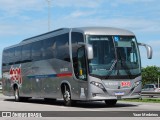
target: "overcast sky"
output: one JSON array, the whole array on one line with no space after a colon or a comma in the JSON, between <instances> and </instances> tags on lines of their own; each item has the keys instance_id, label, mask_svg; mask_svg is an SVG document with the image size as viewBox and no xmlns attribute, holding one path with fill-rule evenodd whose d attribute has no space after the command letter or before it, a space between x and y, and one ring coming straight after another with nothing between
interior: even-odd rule
<instances>
[{"instance_id":1,"label":"overcast sky","mask_svg":"<svg viewBox=\"0 0 160 120\"><path fill-rule=\"evenodd\" d=\"M145 48L141 47L142 65L144 67L153 65L160 66L160 0L51 0L51 31L58 28L69 27L95 26L115 27L127 29L133 31L136 35L139 42L147 43L153 47L154 52L152 60L147 60L147 56ZM1 40L0 49L0 57L2 53L3 48L18 43L22 40L36 35L44 33L48 31L48 24L47 22L48 16L47 0L0 0L0 42ZM1 57L0 58L0 64L1 62Z\"/></svg>"}]
</instances>

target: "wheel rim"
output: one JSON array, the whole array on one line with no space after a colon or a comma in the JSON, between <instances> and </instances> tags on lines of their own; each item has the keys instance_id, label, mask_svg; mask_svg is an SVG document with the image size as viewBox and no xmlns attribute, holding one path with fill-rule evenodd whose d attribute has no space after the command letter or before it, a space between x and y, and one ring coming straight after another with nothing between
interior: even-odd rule
<instances>
[{"instance_id":1,"label":"wheel rim","mask_svg":"<svg viewBox=\"0 0 160 120\"><path fill-rule=\"evenodd\" d=\"M70 96L71 98L69 91L66 91L64 94L64 99L66 102L70 101Z\"/></svg>"},{"instance_id":2,"label":"wheel rim","mask_svg":"<svg viewBox=\"0 0 160 120\"><path fill-rule=\"evenodd\" d=\"M15 91L15 99L16 101L19 100L19 96L17 88Z\"/></svg>"}]
</instances>

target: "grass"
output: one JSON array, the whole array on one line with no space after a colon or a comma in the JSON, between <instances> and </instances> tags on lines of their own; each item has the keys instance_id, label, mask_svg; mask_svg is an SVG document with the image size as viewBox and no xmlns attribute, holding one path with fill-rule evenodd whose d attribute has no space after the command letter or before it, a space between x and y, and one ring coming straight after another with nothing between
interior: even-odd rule
<instances>
[{"instance_id":1,"label":"grass","mask_svg":"<svg viewBox=\"0 0 160 120\"><path fill-rule=\"evenodd\" d=\"M158 98L144 98L140 99L125 99L121 101L123 101L136 102L140 102L153 103L160 103L160 99Z\"/></svg>"}]
</instances>

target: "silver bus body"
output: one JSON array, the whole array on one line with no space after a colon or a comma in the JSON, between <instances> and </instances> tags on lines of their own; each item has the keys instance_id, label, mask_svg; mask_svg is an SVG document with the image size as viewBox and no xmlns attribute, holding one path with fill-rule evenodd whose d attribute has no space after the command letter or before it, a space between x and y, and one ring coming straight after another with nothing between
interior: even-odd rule
<instances>
[{"instance_id":1,"label":"silver bus body","mask_svg":"<svg viewBox=\"0 0 160 120\"><path fill-rule=\"evenodd\" d=\"M20 98L38 97L43 98L54 98L52 99L64 98L65 102L72 101L81 100L86 101L93 100L117 101L118 99L133 98L141 98L141 89L142 83L140 55L138 46L141 43L137 43L135 35L130 31L121 29L104 27L83 27L81 28L69 28L59 29L48 33L24 40L18 44L12 46L4 49L3 53L2 64L2 73L3 79L2 83L3 87L3 94L9 96L13 96ZM151 48L145 44L148 51L148 58L151 57L152 52ZM93 50L90 50L94 53L88 52L86 45L90 45ZM15 91L18 90L18 93Z\"/></svg>"}]
</instances>

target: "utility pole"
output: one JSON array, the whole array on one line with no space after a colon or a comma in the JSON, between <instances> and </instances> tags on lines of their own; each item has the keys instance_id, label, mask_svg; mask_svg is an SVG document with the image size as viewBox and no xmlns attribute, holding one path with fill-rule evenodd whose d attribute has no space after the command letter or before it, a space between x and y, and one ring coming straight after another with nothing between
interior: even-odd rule
<instances>
[{"instance_id":1,"label":"utility pole","mask_svg":"<svg viewBox=\"0 0 160 120\"><path fill-rule=\"evenodd\" d=\"M50 11L51 4L51 0L46 0L48 4L48 33L50 31L51 25L51 9Z\"/></svg>"},{"instance_id":2,"label":"utility pole","mask_svg":"<svg viewBox=\"0 0 160 120\"><path fill-rule=\"evenodd\" d=\"M158 88L160 88L160 84L159 75L160 69L158 69Z\"/></svg>"},{"instance_id":3,"label":"utility pole","mask_svg":"<svg viewBox=\"0 0 160 120\"><path fill-rule=\"evenodd\" d=\"M160 88L160 87L159 84L160 86L159 76L158 74L158 88Z\"/></svg>"}]
</instances>

